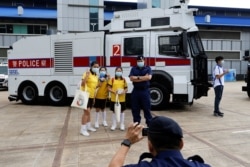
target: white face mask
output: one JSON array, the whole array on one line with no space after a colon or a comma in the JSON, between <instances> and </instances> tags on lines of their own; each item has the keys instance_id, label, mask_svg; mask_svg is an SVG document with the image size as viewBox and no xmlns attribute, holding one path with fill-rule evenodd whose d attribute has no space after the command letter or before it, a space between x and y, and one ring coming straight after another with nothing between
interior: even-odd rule
<instances>
[{"instance_id":1,"label":"white face mask","mask_svg":"<svg viewBox=\"0 0 250 167\"><path fill-rule=\"evenodd\" d=\"M93 73L97 74L99 70L99 68L97 68L93 67L92 70Z\"/></svg>"},{"instance_id":2,"label":"white face mask","mask_svg":"<svg viewBox=\"0 0 250 167\"><path fill-rule=\"evenodd\" d=\"M144 66L144 62L137 62L137 66L139 67L143 67Z\"/></svg>"},{"instance_id":3,"label":"white face mask","mask_svg":"<svg viewBox=\"0 0 250 167\"><path fill-rule=\"evenodd\" d=\"M115 71L115 75L118 77L121 77L122 76L122 72L117 71L116 73Z\"/></svg>"},{"instance_id":4,"label":"white face mask","mask_svg":"<svg viewBox=\"0 0 250 167\"><path fill-rule=\"evenodd\" d=\"M224 64L224 60L222 60L221 63L222 66Z\"/></svg>"}]
</instances>

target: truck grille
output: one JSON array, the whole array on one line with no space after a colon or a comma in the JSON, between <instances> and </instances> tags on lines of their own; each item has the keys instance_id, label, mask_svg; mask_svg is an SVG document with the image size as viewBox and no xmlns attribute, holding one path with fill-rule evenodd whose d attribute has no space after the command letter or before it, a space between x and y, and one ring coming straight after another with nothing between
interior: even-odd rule
<instances>
[{"instance_id":1,"label":"truck grille","mask_svg":"<svg viewBox=\"0 0 250 167\"><path fill-rule=\"evenodd\" d=\"M54 45L54 54L55 58L54 61L55 73L72 73L73 71L73 64L72 55L73 57L72 48L72 42L55 42Z\"/></svg>"}]
</instances>

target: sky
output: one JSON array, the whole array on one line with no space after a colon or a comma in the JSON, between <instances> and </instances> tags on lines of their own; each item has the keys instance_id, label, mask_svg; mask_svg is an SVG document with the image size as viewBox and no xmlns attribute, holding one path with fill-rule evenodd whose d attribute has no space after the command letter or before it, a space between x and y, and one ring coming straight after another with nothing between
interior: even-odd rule
<instances>
[{"instance_id":1,"label":"sky","mask_svg":"<svg viewBox=\"0 0 250 167\"><path fill-rule=\"evenodd\" d=\"M250 8L250 0L190 0L189 5L200 6L213 6L224 7L241 8Z\"/></svg>"},{"instance_id":2,"label":"sky","mask_svg":"<svg viewBox=\"0 0 250 167\"><path fill-rule=\"evenodd\" d=\"M250 0L189 0L189 5L196 6L211 6L224 7L241 8L246 8L250 9ZM112 0L114 1L131 2L137 2L137 0Z\"/></svg>"}]
</instances>

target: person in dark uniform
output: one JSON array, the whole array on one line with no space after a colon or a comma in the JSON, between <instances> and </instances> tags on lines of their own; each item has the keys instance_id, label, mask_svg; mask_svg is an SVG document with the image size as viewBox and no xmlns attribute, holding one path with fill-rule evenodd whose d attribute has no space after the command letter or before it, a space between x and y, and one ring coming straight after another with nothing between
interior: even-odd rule
<instances>
[{"instance_id":1,"label":"person in dark uniform","mask_svg":"<svg viewBox=\"0 0 250 167\"><path fill-rule=\"evenodd\" d=\"M133 121L136 122L140 123L141 121L140 111L142 109L144 113L144 117L146 121L147 126L152 118L151 112L150 95L149 87L150 85L150 81L152 77L152 72L150 66L146 66L144 57L140 55L140 56L137 57L137 66L133 67L132 68L129 75L130 79L133 83L134 88L133 89L131 96L131 106L133 118Z\"/></svg>"},{"instance_id":2,"label":"person in dark uniform","mask_svg":"<svg viewBox=\"0 0 250 167\"><path fill-rule=\"evenodd\" d=\"M210 167L210 165L204 163L204 160L198 155L193 156L188 158L189 159L184 159L181 153L181 148L182 150L184 144L183 141L183 135L182 130L178 124L172 119L162 116L155 116L151 121L148 128L146 128L147 135L148 141L148 147L149 153L145 153L141 154L138 164L132 164L124 165L124 162L129 150L132 145L142 140L143 139L142 132L145 128L141 125L137 123L131 123L128 128L125 136L125 140L122 141L121 146L112 159L109 164L109 167L115 167L119 166L128 167ZM151 158L151 161L141 160L145 158Z\"/></svg>"}]
</instances>

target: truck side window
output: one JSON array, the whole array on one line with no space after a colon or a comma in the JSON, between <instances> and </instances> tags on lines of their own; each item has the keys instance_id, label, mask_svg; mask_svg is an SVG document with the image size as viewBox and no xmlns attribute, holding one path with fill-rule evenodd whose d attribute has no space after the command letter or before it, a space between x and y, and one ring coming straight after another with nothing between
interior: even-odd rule
<instances>
[{"instance_id":1,"label":"truck side window","mask_svg":"<svg viewBox=\"0 0 250 167\"><path fill-rule=\"evenodd\" d=\"M125 38L124 41L124 55L143 55L143 37L135 37L131 38Z\"/></svg>"},{"instance_id":2,"label":"truck side window","mask_svg":"<svg viewBox=\"0 0 250 167\"><path fill-rule=\"evenodd\" d=\"M180 53L182 53L180 45L181 43L180 44L181 38L178 36L162 36L158 38L159 44L159 54L162 55L177 56L181 56Z\"/></svg>"}]
</instances>

